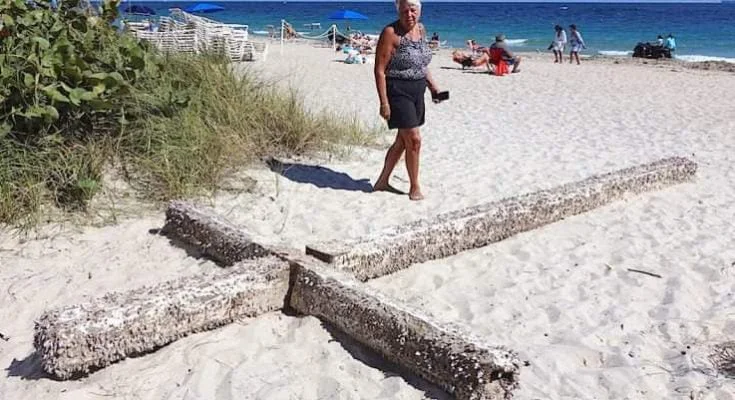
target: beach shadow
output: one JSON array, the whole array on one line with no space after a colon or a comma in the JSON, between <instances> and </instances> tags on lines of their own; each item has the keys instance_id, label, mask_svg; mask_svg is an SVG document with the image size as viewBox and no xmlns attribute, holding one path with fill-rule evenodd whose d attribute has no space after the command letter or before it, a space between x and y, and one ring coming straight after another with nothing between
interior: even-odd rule
<instances>
[{"instance_id":1,"label":"beach shadow","mask_svg":"<svg viewBox=\"0 0 735 400\"><path fill-rule=\"evenodd\" d=\"M40 362L40 355L35 351L21 360L13 358L10 365L6 369L8 378L13 377L19 377L23 380L36 380L45 379L56 380L54 377L44 371Z\"/></svg>"},{"instance_id":2,"label":"beach shadow","mask_svg":"<svg viewBox=\"0 0 735 400\"><path fill-rule=\"evenodd\" d=\"M6 369L8 378L13 377L18 377L22 380L31 380L35 381L45 379L53 381L73 381L88 377L101 370L110 366L94 366L85 371L79 371L75 372L69 377L62 379L46 372L41 365L41 355L36 351L21 360L13 359L10 364ZM122 359L113 361L110 365L114 365L125 360L130 360L154 353L169 345L165 344L152 349L138 352L133 352L127 355Z\"/></svg>"},{"instance_id":3,"label":"beach shadow","mask_svg":"<svg viewBox=\"0 0 735 400\"><path fill-rule=\"evenodd\" d=\"M367 63L348 63L344 60L340 59L336 59L331 62L339 63L347 65L373 65L375 64L371 62Z\"/></svg>"},{"instance_id":4,"label":"beach shadow","mask_svg":"<svg viewBox=\"0 0 735 400\"><path fill-rule=\"evenodd\" d=\"M162 236L168 239L170 246L184 250L188 256L203 261L207 260L212 261L221 266L216 260L214 260L201 250L200 247L193 245L182 240L175 235L171 234L166 224L161 228L153 228L148 230L149 235Z\"/></svg>"},{"instance_id":5,"label":"beach shadow","mask_svg":"<svg viewBox=\"0 0 735 400\"><path fill-rule=\"evenodd\" d=\"M454 70L459 71L463 73L476 74L495 75L490 73L489 73L487 69L480 69L479 67L473 68L451 67L443 66L439 68L442 69Z\"/></svg>"},{"instance_id":6,"label":"beach shadow","mask_svg":"<svg viewBox=\"0 0 735 400\"><path fill-rule=\"evenodd\" d=\"M271 157L264 161L272 171L294 182L305 183L311 184L320 188L329 188L337 190L359 191L369 193L373 192L373 186L368 179L363 179L355 180L346 173L338 172L322 166L293 163L285 163Z\"/></svg>"},{"instance_id":7,"label":"beach shadow","mask_svg":"<svg viewBox=\"0 0 735 400\"><path fill-rule=\"evenodd\" d=\"M440 400L449 400L454 398L436 385L399 366L385 359L380 355L357 341L327 322L321 321L322 327L332 336L333 340L337 342L355 359L373 368L380 370L386 378L395 377L399 377L405 380L409 385L422 392L427 399Z\"/></svg>"},{"instance_id":8,"label":"beach shadow","mask_svg":"<svg viewBox=\"0 0 735 400\"><path fill-rule=\"evenodd\" d=\"M205 251L203 246L192 244L183 240L171 232L172 231L165 224L163 228L153 228L148 231L150 235L162 236L166 238L171 246L185 251L186 255L199 261L200 266L201 265L208 261L212 262L219 267L230 267L231 265L209 254Z\"/></svg>"}]
</instances>

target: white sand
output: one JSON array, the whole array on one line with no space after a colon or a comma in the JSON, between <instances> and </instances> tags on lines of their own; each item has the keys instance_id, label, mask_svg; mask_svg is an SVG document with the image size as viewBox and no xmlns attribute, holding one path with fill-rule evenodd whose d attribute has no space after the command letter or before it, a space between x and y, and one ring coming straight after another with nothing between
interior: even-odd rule
<instances>
[{"instance_id":1,"label":"white sand","mask_svg":"<svg viewBox=\"0 0 735 400\"><path fill-rule=\"evenodd\" d=\"M443 319L461 321L493 344L504 344L519 351L531 365L522 369L518 399L735 399L735 381L715 376L707 367L706 346L735 338L735 154L735 76L727 73L591 61L580 66L552 64L550 56L526 60L521 74L499 77L457 70L445 52L431 64L435 78L452 98L441 105L428 104L420 174L427 200L417 203L396 195L339 189L369 187L380 171L385 149L359 149L349 159L307 160L327 168L308 175L323 188L286 179L263 168L246 171L259 182L254 193L222 195L214 207L262 241L299 247L316 240L354 237L438 213L581 179L590 175L674 155L690 156L701 165L695 182L638 197L517 236L500 243L443 260L427 263L369 283L399 297L420 305ZM78 381L58 382L40 376L32 352L33 320L46 309L215 267L210 262L194 258L148 230L162 227L162 210L108 227L53 230L47 237L22 241L6 233L0 236L0 332L11 339L0 342L0 399L414 399L442 397L434 388L410 384L405 377L383 368L380 362L332 336L317 319L287 317L277 313L185 338L149 355L120 362ZM371 66L338 63L332 50L290 45L282 57L272 44L267 61L249 66L300 88L310 107L355 112L367 123L377 123L377 102ZM392 183L407 190L407 176L401 163ZM630 267L661 274L662 279L629 272Z\"/></svg>"}]
</instances>

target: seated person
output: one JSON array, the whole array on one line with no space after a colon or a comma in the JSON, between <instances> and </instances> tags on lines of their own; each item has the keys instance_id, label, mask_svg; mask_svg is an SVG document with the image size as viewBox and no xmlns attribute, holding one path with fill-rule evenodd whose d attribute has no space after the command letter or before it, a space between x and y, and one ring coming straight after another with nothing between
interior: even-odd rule
<instances>
[{"instance_id":1,"label":"seated person","mask_svg":"<svg viewBox=\"0 0 735 400\"><path fill-rule=\"evenodd\" d=\"M284 23L285 37L287 39L295 38L297 35L296 31L293 28L289 23Z\"/></svg>"},{"instance_id":2,"label":"seated person","mask_svg":"<svg viewBox=\"0 0 735 400\"><path fill-rule=\"evenodd\" d=\"M462 65L463 69L466 67L476 67L485 65L491 73L495 73L494 65L492 61L491 52L495 49L500 49L502 52L502 58L508 65L514 68L510 71L514 73L520 72L521 56L515 56L507 47L504 35L501 34L496 37L496 41L488 48L483 48L482 52L478 55L469 55L459 51L454 51L452 54L452 60Z\"/></svg>"},{"instance_id":3,"label":"seated person","mask_svg":"<svg viewBox=\"0 0 735 400\"><path fill-rule=\"evenodd\" d=\"M503 53L502 57L509 66L513 66L512 73L520 72L521 56L516 56L509 50L505 40L506 38L504 34L500 34L496 36L495 42L490 46L490 50L488 50L488 56L490 56L490 52L494 49L501 49Z\"/></svg>"},{"instance_id":4,"label":"seated person","mask_svg":"<svg viewBox=\"0 0 735 400\"><path fill-rule=\"evenodd\" d=\"M347 64L363 64L367 62L366 51L362 50L353 49L349 51L347 56L344 62Z\"/></svg>"},{"instance_id":5,"label":"seated person","mask_svg":"<svg viewBox=\"0 0 735 400\"><path fill-rule=\"evenodd\" d=\"M438 48L440 44L439 35L435 32L434 32L429 42L429 47L433 49Z\"/></svg>"},{"instance_id":6,"label":"seated person","mask_svg":"<svg viewBox=\"0 0 735 400\"><path fill-rule=\"evenodd\" d=\"M662 36L658 34L656 43L653 45L659 47L663 47L664 45L664 40Z\"/></svg>"}]
</instances>

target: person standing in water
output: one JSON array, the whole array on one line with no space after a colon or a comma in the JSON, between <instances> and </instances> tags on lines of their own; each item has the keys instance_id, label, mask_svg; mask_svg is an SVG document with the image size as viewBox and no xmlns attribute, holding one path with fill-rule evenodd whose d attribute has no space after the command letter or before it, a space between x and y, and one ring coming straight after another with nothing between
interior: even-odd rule
<instances>
[{"instance_id":1,"label":"person standing in water","mask_svg":"<svg viewBox=\"0 0 735 400\"><path fill-rule=\"evenodd\" d=\"M405 150L406 154L405 159L410 182L409 199L414 200L424 199L419 182L419 158L421 143L419 127L424 124L425 116L424 96L427 86L433 96L440 92L428 69L433 55L427 42L424 27L419 22L421 11L421 0L396 0L398 20L386 26L381 33L377 45L374 72L377 91L380 103L380 115L387 121L389 129L399 129L395 140L387 152L381 174L373 187L374 191L386 191L404 194L388 184L394 168Z\"/></svg>"}]
</instances>

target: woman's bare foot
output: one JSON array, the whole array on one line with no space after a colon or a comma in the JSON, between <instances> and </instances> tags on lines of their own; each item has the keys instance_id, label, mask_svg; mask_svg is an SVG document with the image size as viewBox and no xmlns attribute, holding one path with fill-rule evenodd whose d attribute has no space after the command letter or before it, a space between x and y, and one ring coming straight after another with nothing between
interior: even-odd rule
<instances>
[{"instance_id":1,"label":"woman's bare foot","mask_svg":"<svg viewBox=\"0 0 735 400\"><path fill-rule=\"evenodd\" d=\"M402 195L405 195L406 193L393 187L389 184L380 184L376 183L373 187L373 191L376 192L381 191L385 191L391 193Z\"/></svg>"},{"instance_id":2,"label":"woman's bare foot","mask_svg":"<svg viewBox=\"0 0 735 400\"><path fill-rule=\"evenodd\" d=\"M413 190L409 192L409 199L413 201L419 201L424 199L424 196L418 188L417 190Z\"/></svg>"}]
</instances>

